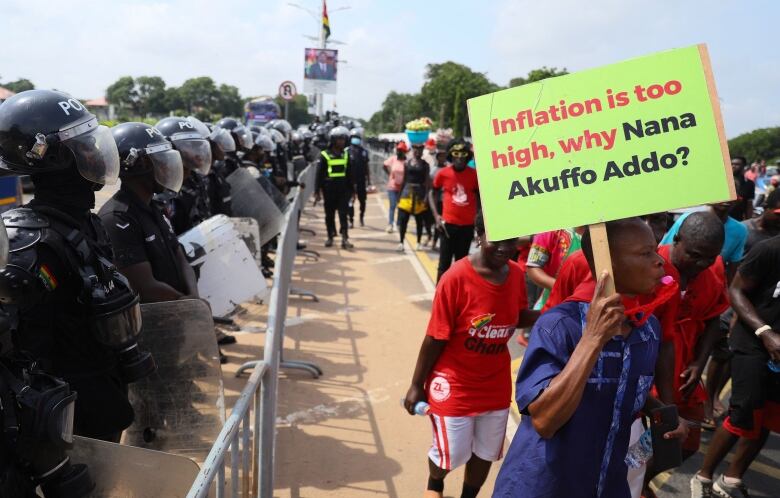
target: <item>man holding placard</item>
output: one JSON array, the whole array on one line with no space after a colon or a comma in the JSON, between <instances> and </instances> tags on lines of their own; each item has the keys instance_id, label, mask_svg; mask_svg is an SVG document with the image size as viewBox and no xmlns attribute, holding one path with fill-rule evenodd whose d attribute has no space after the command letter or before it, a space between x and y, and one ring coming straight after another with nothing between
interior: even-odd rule
<instances>
[{"instance_id":1,"label":"man holding placard","mask_svg":"<svg viewBox=\"0 0 780 498\"><path fill-rule=\"evenodd\" d=\"M518 407L525 415L500 474L495 497L628 497L626 454L631 423L638 412L652 414L655 421L663 412L666 429L653 434L653 446L688 433L684 423L675 428L668 416L675 411L647 396L653 377L660 339L660 327L651 312L678 290L676 281L653 289L664 274L662 259L656 254L654 233L637 216L735 199L735 193L718 101L706 48L702 45L664 52L600 68L520 86L469 100L469 112L488 238L496 240L576 226L591 225L583 243L592 274L601 276L598 286L579 287L570 301L550 310L538 323L521 367L516 391ZM649 303L626 316L623 311L641 294L653 295ZM581 454L602 447L597 459L584 463ZM672 451L669 461L680 460L679 443ZM529 214L544 212L544 217Z\"/></svg>"}]
</instances>

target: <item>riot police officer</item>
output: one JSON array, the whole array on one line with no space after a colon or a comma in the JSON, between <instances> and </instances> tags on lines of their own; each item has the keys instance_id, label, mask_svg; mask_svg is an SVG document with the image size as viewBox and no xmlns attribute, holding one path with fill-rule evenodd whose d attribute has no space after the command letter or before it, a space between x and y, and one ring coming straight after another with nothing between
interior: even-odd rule
<instances>
[{"instance_id":1,"label":"riot police officer","mask_svg":"<svg viewBox=\"0 0 780 498\"><path fill-rule=\"evenodd\" d=\"M241 124L237 119L228 117L222 119L216 123L213 130L224 130L230 133L236 145L236 152L227 153L225 160L226 166L225 177L240 167L240 160L237 153L247 153L253 148L253 138L250 129Z\"/></svg>"},{"instance_id":2,"label":"riot police officer","mask_svg":"<svg viewBox=\"0 0 780 498\"><path fill-rule=\"evenodd\" d=\"M121 162L120 177L122 181L120 188L100 210L99 215L113 243L116 265L140 296L141 302L156 302L198 297L197 283L194 272L170 224L153 198L154 194L169 190L178 193L183 181L183 169L181 156L157 129L143 123L124 123L114 127L111 131L118 148Z\"/></svg>"},{"instance_id":3,"label":"riot police officer","mask_svg":"<svg viewBox=\"0 0 780 498\"><path fill-rule=\"evenodd\" d=\"M349 154L346 148L349 132L345 127L337 126L330 131L329 138L329 145L327 149L322 151L317 172L317 199L323 197L328 237L325 246L330 248L336 235L335 215L338 211L342 241L341 248L348 249L355 247L349 242L347 218L348 204L353 194L353 183Z\"/></svg>"},{"instance_id":4,"label":"riot police officer","mask_svg":"<svg viewBox=\"0 0 780 498\"><path fill-rule=\"evenodd\" d=\"M175 233L179 235L191 229L212 215L210 200L206 177L210 170L212 161L211 154L211 146L196 129L192 122L187 119L178 117L168 117L158 122L155 127L168 140L173 144L174 149L180 152L184 171L184 179L179 193L169 201L167 208L168 214Z\"/></svg>"},{"instance_id":5,"label":"riot police officer","mask_svg":"<svg viewBox=\"0 0 780 498\"><path fill-rule=\"evenodd\" d=\"M360 207L359 215L360 227L365 226L364 220L365 216L367 195L367 186L371 184L369 166L369 156L368 152L362 145L364 130L358 126L350 131L350 144L348 151L350 162L350 167L353 168L352 175L356 197ZM350 228L354 228L355 209L353 200L349 209Z\"/></svg>"},{"instance_id":6,"label":"riot police officer","mask_svg":"<svg viewBox=\"0 0 780 498\"><path fill-rule=\"evenodd\" d=\"M114 266L111 243L98 217L89 211L94 207L96 190L116 182L120 166L116 145L108 128L99 125L97 119L78 100L60 91L31 90L14 95L0 106L0 169L16 174L30 174L35 187L35 198L26 206L6 212L1 216L9 232L10 246L9 264L0 271L0 303L16 317L15 346L41 359L41 368L64 379L78 394L74 416L74 432L79 435L117 442L124 429L131 424L134 414L127 396L127 384L151 374L156 367L151 355L138 349L137 340L141 324L138 297Z\"/></svg>"},{"instance_id":7,"label":"riot police officer","mask_svg":"<svg viewBox=\"0 0 780 498\"><path fill-rule=\"evenodd\" d=\"M221 214L232 217L231 188L227 178L230 169L227 165L227 155L236 151L235 142L228 131L220 129L211 131L203 122L190 115L187 119L193 126L210 145L212 158L212 165L206 177L206 184L209 200L212 215Z\"/></svg>"}]
</instances>

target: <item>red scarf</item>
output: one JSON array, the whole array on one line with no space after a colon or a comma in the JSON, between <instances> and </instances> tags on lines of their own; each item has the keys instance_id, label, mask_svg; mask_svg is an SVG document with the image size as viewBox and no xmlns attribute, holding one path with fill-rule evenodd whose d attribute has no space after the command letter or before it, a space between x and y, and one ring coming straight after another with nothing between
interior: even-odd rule
<instances>
[{"instance_id":1,"label":"red scarf","mask_svg":"<svg viewBox=\"0 0 780 498\"><path fill-rule=\"evenodd\" d=\"M675 281L668 284L659 284L652 294L632 297L626 296L621 296L623 305L625 309L624 314L634 327L638 327L644 325L654 311L673 297L679 293L679 284ZM564 302L591 302L595 292L596 282L591 279L588 279L580 284L575 290L573 295L567 298Z\"/></svg>"}]
</instances>

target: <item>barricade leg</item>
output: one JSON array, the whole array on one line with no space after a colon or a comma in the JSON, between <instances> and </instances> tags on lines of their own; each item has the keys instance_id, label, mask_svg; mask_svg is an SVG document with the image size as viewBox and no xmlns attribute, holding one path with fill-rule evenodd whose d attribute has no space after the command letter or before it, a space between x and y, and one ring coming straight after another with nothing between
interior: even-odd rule
<instances>
[{"instance_id":1,"label":"barricade leg","mask_svg":"<svg viewBox=\"0 0 780 498\"><path fill-rule=\"evenodd\" d=\"M291 287L290 290L290 295L297 296L302 298L305 297L309 297L315 302L319 302L318 296L314 293L310 291L304 290L299 288Z\"/></svg>"}]
</instances>

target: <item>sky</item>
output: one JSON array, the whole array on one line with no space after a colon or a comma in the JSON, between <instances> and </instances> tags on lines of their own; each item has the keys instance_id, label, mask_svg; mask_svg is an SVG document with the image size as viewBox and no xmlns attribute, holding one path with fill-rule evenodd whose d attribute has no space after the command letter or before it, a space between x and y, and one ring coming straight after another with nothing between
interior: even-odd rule
<instances>
[{"instance_id":1,"label":"sky","mask_svg":"<svg viewBox=\"0 0 780 498\"><path fill-rule=\"evenodd\" d=\"M331 39L345 43L328 47L340 49L338 96L326 99L326 106L349 116L367 118L380 107L388 91L418 92L424 82L425 64L451 60L468 66L500 85L544 64L573 71L596 67L659 51L703 42L708 44L728 137L757 128L780 125L780 55L775 25L780 16L780 1L675 0L636 1L632 0L489 0L474 1L329 0ZM81 0L57 1L0 0L0 31L5 45L0 53L0 82L28 78L39 88L58 88L86 100L104 95L105 88L121 76L159 75L170 85L179 85L190 77L211 76L216 82L236 85L244 96L275 94L281 81L291 80L302 90L304 48L317 45L304 37L319 35L321 0L297 0L298 4L318 13L316 18L284 1L268 0Z\"/></svg>"}]
</instances>

